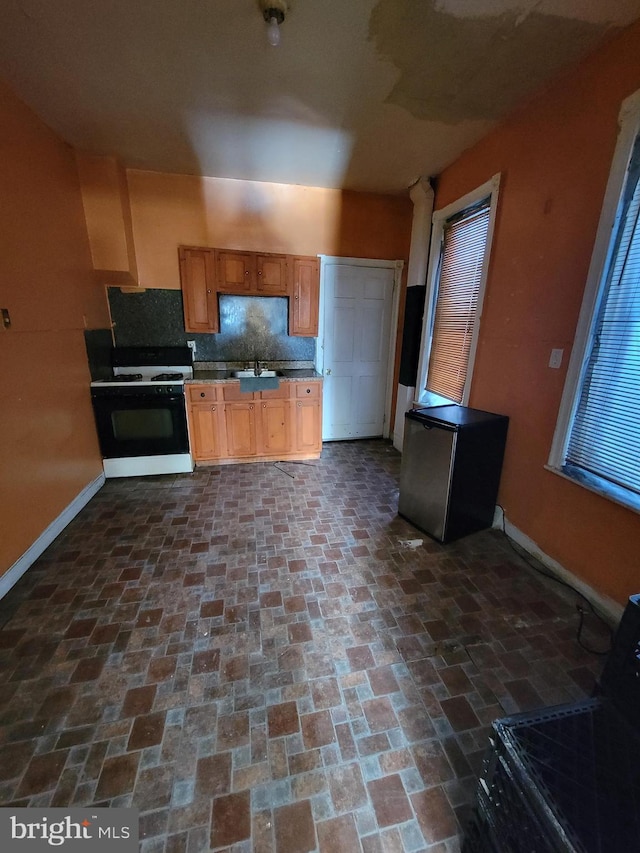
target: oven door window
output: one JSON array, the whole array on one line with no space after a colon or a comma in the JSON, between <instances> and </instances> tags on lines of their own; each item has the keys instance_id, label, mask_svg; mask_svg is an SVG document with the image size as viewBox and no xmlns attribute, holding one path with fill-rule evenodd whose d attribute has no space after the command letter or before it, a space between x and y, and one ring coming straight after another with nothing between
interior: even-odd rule
<instances>
[{"instance_id":1,"label":"oven door window","mask_svg":"<svg viewBox=\"0 0 640 853\"><path fill-rule=\"evenodd\" d=\"M186 453L189 449L184 396L169 397L161 399L141 397L119 398L93 398L93 405L101 451L104 458L115 458Z\"/></svg>"},{"instance_id":2,"label":"oven door window","mask_svg":"<svg viewBox=\"0 0 640 853\"><path fill-rule=\"evenodd\" d=\"M126 410L118 409L111 413L112 433L116 441L147 440L153 441L170 439L173 433L173 420L172 413L169 409L160 407L152 409L142 408Z\"/></svg>"}]
</instances>

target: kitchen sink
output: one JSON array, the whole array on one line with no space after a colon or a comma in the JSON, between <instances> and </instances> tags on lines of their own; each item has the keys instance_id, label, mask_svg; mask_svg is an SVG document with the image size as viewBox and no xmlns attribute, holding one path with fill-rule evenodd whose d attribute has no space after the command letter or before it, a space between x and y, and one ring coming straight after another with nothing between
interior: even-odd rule
<instances>
[{"instance_id":1,"label":"kitchen sink","mask_svg":"<svg viewBox=\"0 0 640 853\"><path fill-rule=\"evenodd\" d=\"M280 371L265 369L262 370L259 375L255 373L254 369L244 369L242 370L232 371L232 376L235 378L270 378L283 375Z\"/></svg>"}]
</instances>

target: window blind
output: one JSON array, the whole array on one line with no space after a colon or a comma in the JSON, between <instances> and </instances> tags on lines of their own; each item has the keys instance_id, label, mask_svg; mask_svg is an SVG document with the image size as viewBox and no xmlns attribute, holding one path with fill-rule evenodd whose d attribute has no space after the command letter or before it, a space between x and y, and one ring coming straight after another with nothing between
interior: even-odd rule
<instances>
[{"instance_id":1,"label":"window blind","mask_svg":"<svg viewBox=\"0 0 640 853\"><path fill-rule=\"evenodd\" d=\"M426 389L457 402L462 402L467 374L470 350L478 306L478 298L486 248L490 209L490 197L448 219L444 227L439 280L432 333Z\"/></svg>"},{"instance_id":2,"label":"window blind","mask_svg":"<svg viewBox=\"0 0 640 853\"><path fill-rule=\"evenodd\" d=\"M573 472L593 475L640 495L640 353L640 136L634 147L620 209L619 224L615 236L592 335L591 346L585 367L576 410L570 433L566 462Z\"/></svg>"}]
</instances>

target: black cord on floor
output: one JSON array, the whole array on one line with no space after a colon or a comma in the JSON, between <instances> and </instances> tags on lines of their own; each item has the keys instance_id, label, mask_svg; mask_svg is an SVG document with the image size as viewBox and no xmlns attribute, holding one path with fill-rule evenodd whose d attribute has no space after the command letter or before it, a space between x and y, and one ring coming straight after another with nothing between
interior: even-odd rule
<instances>
[{"instance_id":1,"label":"black cord on floor","mask_svg":"<svg viewBox=\"0 0 640 853\"><path fill-rule=\"evenodd\" d=\"M505 525L505 509L498 504L502 514L502 532L513 551L526 562L528 566L540 575L566 588L577 595L586 603L588 610L583 608L578 602L575 607L579 615L579 622L576 634L576 641L581 648L591 654L598 656L605 656L609 654L613 645L613 631L607 621L596 609L591 602L584 594L567 582L549 572L544 571L525 556L524 549L517 548L515 543L506 532ZM582 641L582 633L584 625L584 617L589 613L593 614L605 627L609 633L610 641L609 648L603 652L591 648Z\"/></svg>"},{"instance_id":2,"label":"black cord on floor","mask_svg":"<svg viewBox=\"0 0 640 853\"><path fill-rule=\"evenodd\" d=\"M311 463L306 462L299 460L281 460L272 463L275 468L288 476L293 479L295 479L295 476L279 466L283 463L292 464L304 465L308 467L319 467Z\"/></svg>"}]
</instances>

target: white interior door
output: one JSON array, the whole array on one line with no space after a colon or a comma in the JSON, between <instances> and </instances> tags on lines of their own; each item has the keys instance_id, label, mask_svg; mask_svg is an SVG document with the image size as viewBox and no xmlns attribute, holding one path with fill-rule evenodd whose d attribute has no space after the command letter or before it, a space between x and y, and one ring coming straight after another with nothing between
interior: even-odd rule
<instances>
[{"instance_id":1,"label":"white interior door","mask_svg":"<svg viewBox=\"0 0 640 853\"><path fill-rule=\"evenodd\" d=\"M345 264L327 265L324 286L324 377L323 400L323 440L335 440L379 436L383 435L389 357L390 351L394 269Z\"/></svg>"}]
</instances>

